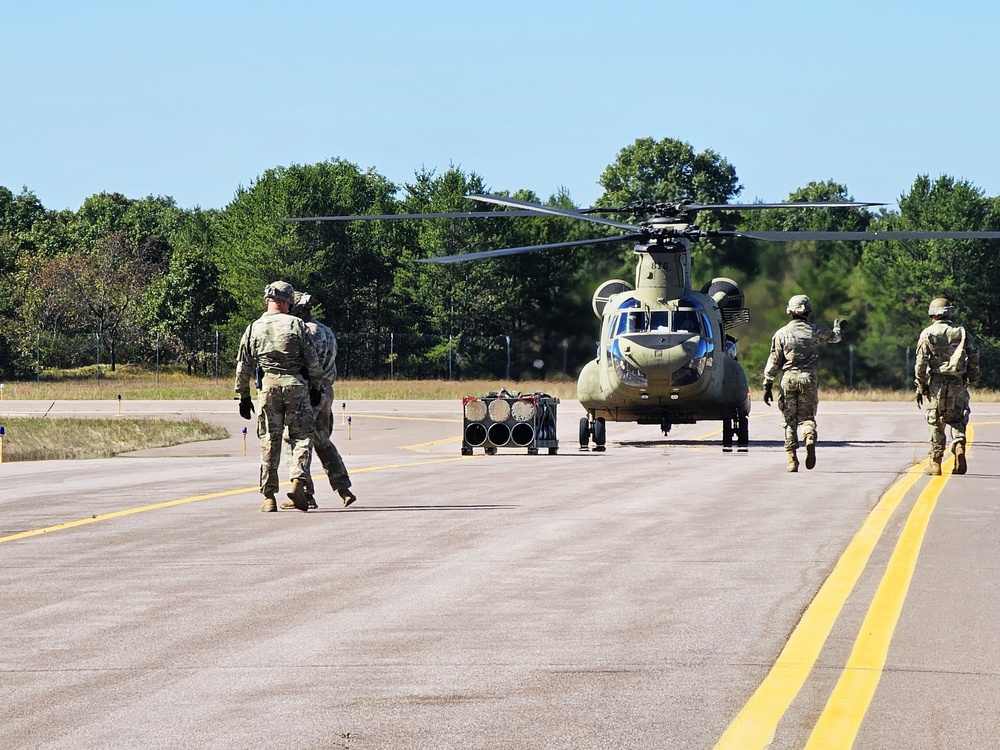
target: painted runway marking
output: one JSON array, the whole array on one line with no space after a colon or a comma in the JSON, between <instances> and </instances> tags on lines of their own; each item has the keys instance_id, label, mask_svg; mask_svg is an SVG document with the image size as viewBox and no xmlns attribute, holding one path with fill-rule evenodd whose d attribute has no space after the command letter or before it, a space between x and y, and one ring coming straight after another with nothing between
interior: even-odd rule
<instances>
[{"instance_id":1,"label":"painted runway marking","mask_svg":"<svg viewBox=\"0 0 1000 750\"><path fill-rule=\"evenodd\" d=\"M716 745L714 750L763 750L773 741L777 726L809 675L830 632L866 565L894 510L920 477L928 464L927 459L914 466L888 490L870 514L807 609L772 669ZM931 477L910 512L870 606L844 670L813 730L806 746L806 750L841 749L851 747L876 690L917 562L923 539L938 498L952 474L954 461L948 461L941 477ZM971 455L974 425L969 424L967 442Z\"/></svg>"},{"instance_id":2,"label":"painted runway marking","mask_svg":"<svg viewBox=\"0 0 1000 750\"><path fill-rule=\"evenodd\" d=\"M190 497L102 514L54 525L0 537L0 543L37 536L51 532L68 529L121 517L200 501L260 492L258 487L250 487ZM355 474L392 469L468 460L473 457L465 456L387 464L351 469L351 475ZM284 483L280 486L290 486L290 483Z\"/></svg>"}]
</instances>

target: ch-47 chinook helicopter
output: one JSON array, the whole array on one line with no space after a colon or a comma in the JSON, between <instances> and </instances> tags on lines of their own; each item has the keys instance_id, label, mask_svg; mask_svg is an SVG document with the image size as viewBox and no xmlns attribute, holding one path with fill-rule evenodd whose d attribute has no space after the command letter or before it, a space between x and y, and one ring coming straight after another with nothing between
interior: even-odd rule
<instances>
[{"instance_id":1,"label":"ch-47 chinook helicopter","mask_svg":"<svg viewBox=\"0 0 1000 750\"><path fill-rule=\"evenodd\" d=\"M658 425L666 436L674 425L721 419L723 451L732 451L734 437L739 451L746 450L749 443L748 418L751 406L747 376L737 357L736 340L726 332L750 320L741 289L733 279L715 278L697 290L691 284L691 244L699 240L720 237L740 237L764 241L892 240L1000 238L1000 232L930 231L768 231L700 230L692 221L697 211L738 211L783 208L864 208L883 204L846 201L733 204L698 204L688 201L568 210L491 195L469 195L470 199L513 209L504 211L338 216L286 219L292 221L458 218L550 215L578 219L618 229L622 234L589 239L425 258L420 262L449 263L587 245L631 242L637 262L634 284L617 278L602 283L593 295L593 311L602 322L596 358L584 366L578 380L578 399L588 414L580 419L579 436L581 449L589 449L591 439L597 451L605 450L608 421ZM598 217L595 213L651 216L634 224Z\"/></svg>"}]
</instances>

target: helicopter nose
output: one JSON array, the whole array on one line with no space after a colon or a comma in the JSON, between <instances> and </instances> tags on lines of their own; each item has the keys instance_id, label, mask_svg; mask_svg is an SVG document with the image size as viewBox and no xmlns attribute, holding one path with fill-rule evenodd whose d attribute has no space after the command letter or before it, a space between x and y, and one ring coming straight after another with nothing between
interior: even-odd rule
<instances>
[{"instance_id":1,"label":"helicopter nose","mask_svg":"<svg viewBox=\"0 0 1000 750\"><path fill-rule=\"evenodd\" d=\"M626 355L651 379L669 379L672 373L688 364L699 352L701 348L701 337L695 336L672 346L667 345L667 340L659 341L655 339L648 341L641 341L631 340L625 350Z\"/></svg>"}]
</instances>

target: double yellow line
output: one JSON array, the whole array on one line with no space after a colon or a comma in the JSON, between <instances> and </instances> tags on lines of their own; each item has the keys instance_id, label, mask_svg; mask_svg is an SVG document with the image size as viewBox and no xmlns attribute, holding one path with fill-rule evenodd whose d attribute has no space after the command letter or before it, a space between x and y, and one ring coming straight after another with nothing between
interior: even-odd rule
<instances>
[{"instance_id":1,"label":"double yellow line","mask_svg":"<svg viewBox=\"0 0 1000 750\"><path fill-rule=\"evenodd\" d=\"M907 493L921 477L928 461L914 466L888 490L866 519L803 615L771 670L715 746L715 750L754 750L766 748L773 740L778 724L806 681L838 617L866 566L891 517ZM879 683L889 648L915 568L924 536L938 499L952 471L953 462L948 462L941 477L932 477L914 504L871 603L846 665L807 741L806 750L833 748L840 750L851 747ZM973 428L970 424L967 435L968 445L972 444Z\"/></svg>"}]
</instances>

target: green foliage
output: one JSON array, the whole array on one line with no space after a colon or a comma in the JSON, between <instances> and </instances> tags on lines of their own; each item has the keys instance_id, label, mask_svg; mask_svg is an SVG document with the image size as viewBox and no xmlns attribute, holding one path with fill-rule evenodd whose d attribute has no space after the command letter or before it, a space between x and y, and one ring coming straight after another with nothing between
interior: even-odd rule
<instances>
[{"instance_id":1,"label":"green foliage","mask_svg":"<svg viewBox=\"0 0 1000 750\"><path fill-rule=\"evenodd\" d=\"M432 256L597 238L616 231L593 223L557 217L515 217L410 221L284 222L285 217L504 210L469 201L468 194L490 192L538 202L533 192L490 189L483 177L452 166L440 174L423 168L401 189L372 169L335 159L315 164L280 166L265 171L220 212L179 209L170 197L129 198L117 192L88 197L78 211L47 211L30 190L0 192L0 377L32 372L37 345L52 364L93 364L94 336L100 335L101 363L118 361L119 352L153 334L191 368L206 357L201 337L222 330L227 362L245 325L263 310L263 286L280 278L313 295L319 316L340 335L342 375L387 373L389 364L426 376L490 377L510 352L512 376L537 375L530 363L543 359L549 372L558 371L565 355L571 375L593 356L598 324L590 308L593 291L606 278L634 278L632 248L613 243L452 264L420 263ZM730 276L742 284L753 319L739 329L741 359L754 381L765 360L771 333L786 322L785 303L793 293L809 294L819 323L845 318L844 344L826 350L824 383L902 387L909 378L907 354L926 322L927 301L941 295L953 300L983 348L985 384L1000 384L1000 242L971 241L775 243L715 239L694 245L696 287L715 276ZM1000 229L1000 203L964 180L918 176L895 210L818 209L701 212L696 223L704 229L783 230ZM641 138L622 149L600 177L602 207L674 202L731 203L742 190L734 167L713 150L698 151L676 139ZM791 201L848 201L847 186L828 181L809 183L788 196ZM576 208L564 190L542 202L568 209Z\"/></svg>"}]
</instances>

